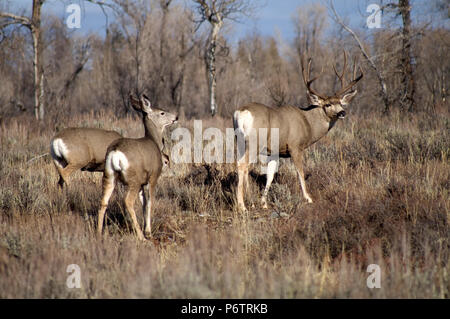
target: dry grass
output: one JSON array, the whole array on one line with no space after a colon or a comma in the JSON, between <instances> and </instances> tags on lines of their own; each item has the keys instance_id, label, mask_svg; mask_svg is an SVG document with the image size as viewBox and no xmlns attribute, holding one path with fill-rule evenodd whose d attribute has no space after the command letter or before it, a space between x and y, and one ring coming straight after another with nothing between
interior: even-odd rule
<instances>
[{"instance_id":1,"label":"dry grass","mask_svg":"<svg viewBox=\"0 0 450 319\"><path fill-rule=\"evenodd\" d=\"M107 232L101 240L95 236L95 221L101 194L101 174L77 172L73 177L67 193L58 192L56 172L48 156L28 161L48 151L49 140L55 131L52 123L40 126L27 118L13 118L3 123L0 132L1 148L0 177L0 298L96 298L105 297L210 298L371 298L450 298L449 211L450 166L448 160L450 141L449 113L442 110L440 114L420 114L408 119L398 114L386 119L376 114L351 115L308 151L305 160L308 187L315 203L307 205L302 199L292 164L288 160L282 165L270 192L271 211L260 210L259 199L264 181L257 167L252 171L251 196L248 200L256 205L247 216L238 214L233 206L236 177L233 165L200 166L176 165L164 172L158 185L153 221L153 241L142 243L135 240L119 194L112 197L107 214ZM63 122L65 126L94 126L116 129L128 137L142 134L139 121L130 117L118 119L112 114L86 114ZM379 264L382 272L381 289L367 289L367 264ZM78 264L81 268L82 289L68 289L66 285L68 264ZM203 128L220 124L220 129L231 125L231 121L207 119ZM286 218L274 218L274 211L287 214Z\"/></svg>"}]
</instances>

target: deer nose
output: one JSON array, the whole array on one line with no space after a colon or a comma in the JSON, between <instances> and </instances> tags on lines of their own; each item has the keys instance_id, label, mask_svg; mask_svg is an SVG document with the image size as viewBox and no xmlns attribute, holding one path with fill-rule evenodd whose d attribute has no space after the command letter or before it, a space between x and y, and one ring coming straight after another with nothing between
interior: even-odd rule
<instances>
[{"instance_id":1,"label":"deer nose","mask_svg":"<svg viewBox=\"0 0 450 319\"><path fill-rule=\"evenodd\" d=\"M338 118L345 118L346 112L345 111L341 111L337 114Z\"/></svg>"}]
</instances>

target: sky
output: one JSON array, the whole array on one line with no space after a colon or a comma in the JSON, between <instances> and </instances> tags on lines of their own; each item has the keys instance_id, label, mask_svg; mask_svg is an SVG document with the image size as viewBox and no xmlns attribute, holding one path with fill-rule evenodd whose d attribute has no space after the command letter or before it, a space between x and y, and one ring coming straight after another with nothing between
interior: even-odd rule
<instances>
[{"instance_id":1,"label":"sky","mask_svg":"<svg viewBox=\"0 0 450 319\"><path fill-rule=\"evenodd\" d=\"M298 7L314 3L326 4L326 0L256 0L256 3L260 4L259 8L251 19L246 19L244 23L233 23L231 30L230 37L235 40L255 31L265 36L275 36L280 35L286 40L291 40L294 36L294 29L292 23L292 16L296 11ZM68 14L64 11L70 3L80 4L81 10L81 28L75 31L83 33L95 32L104 35L106 22L104 14L98 6L82 0L47 0L44 5L43 12L46 13L51 12L62 18L66 18ZM343 17L347 18L351 26L355 28L361 28L366 26L366 19L370 13L366 13L367 6L371 3L378 3L378 0L334 0L335 6L339 14ZM19 14L23 9L29 14L31 11L31 6L32 0L0 0L0 4L5 4L9 5L9 10ZM175 0L184 5L191 5L191 0ZM109 21L111 22L114 14L110 13ZM413 0L413 2L419 2L421 1Z\"/></svg>"}]
</instances>

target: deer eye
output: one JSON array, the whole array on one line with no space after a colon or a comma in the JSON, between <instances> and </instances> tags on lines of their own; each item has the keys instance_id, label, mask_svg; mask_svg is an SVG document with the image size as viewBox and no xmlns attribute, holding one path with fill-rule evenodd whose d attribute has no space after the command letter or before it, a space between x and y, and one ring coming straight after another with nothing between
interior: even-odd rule
<instances>
[{"instance_id":1,"label":"deer eye","mask_svg":"<svg viewBox=\"0 0 450 319\"><path fill-rule=\"evenodd\" d=\"M164 115L165 113L166 112L161 112L160 115Z\"/></svg>"}]
</instances>

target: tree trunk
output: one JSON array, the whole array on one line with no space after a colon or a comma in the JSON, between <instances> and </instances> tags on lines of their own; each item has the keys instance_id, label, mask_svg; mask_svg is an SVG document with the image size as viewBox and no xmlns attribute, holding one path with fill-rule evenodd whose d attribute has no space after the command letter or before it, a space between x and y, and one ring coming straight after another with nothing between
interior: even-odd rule
<instances>
[{"instance_id":1,"label":"tree trunk","mask_svg":"<svg viewBox=\"0 0 450 319\"><path fill-rule=\"evenodd\" d=\"M169 12L169 6L171 2L172 1L162 1L161 3L162 17L160 29L160 55L161 59L164 59L165 55L166 39L166 33L167 19Z\"/></svg>"},{"instance_id":2,"label":"tree trunk","mask_svg":"<svg viewBox=\"0 0 450 319\"><path fill-rule=\"evenodd\" d=\"M43 120L45 112L44 99L44 75L42 53L42 44L40 24L41 24L41 9L43 2L42 0L33 0L32 20L31 29L33 41L33 46L34 56L33 60L34 70L34 82L35 107L34 105L35 112L35 116L37 120Z\"/></svg>"},{"instance_id":3,"label":"tree trunk","mask_svg":"<svg viewBox=\"0 0 450 319\"><path fill-rule=\"evenodd\" d=\"M401 57L402 79L401 79L403 90L400 100L402 108L412 112L415 108L415 83L414 78L412 61L411 34L411 19L410 15L411 9L409 0L399 0L399 10L402 17L403 26L402 29L402 48Z\"/></svg>"},{"instance_id":4,"label":"tree trunk","mask_svg":"<svg viewBox=\"0 0 450 319\"><path fill-rule=\"evenodd\" d=\"M181 43L181 53L182 51L180 58L181 68L179 82L178 94L175 95L175 104L177 107L179 120L184 121L186 117L185 116L185 110L183 104L183 98L185 82L186 62L186 57L187 53L186 49L185 38L184 34L182 34Z\"/></svg>"},{"instance_id":5,"label":"tree trunk","mask_svg":"<svg viewBox=\"0 0 450 319\"><path fill-rule=\"evenodd\" d=\"M171 1L161 1L160 4L162 12L162 15L160 29L160 51L159 76L160 80L158 84L158 93L160 90L164 91L166 86L166 77L165 77L167 66L166 68L167 63L166 54L166 46L167 34L166 30L167 26L167 22L169 11L169 6Z\"/></svg>"},{"instance_id":6,"label":"tree trunk","mask_svg":"<svg viewBox=\"0 0 450 319\"><path fill-rule=\"evenodd\" d=\"M365 49L361 41L355 32L348 26L343 22L341 18L336 11L332 4L331 8L335 17L337 22L348 32L350 33L357 43L361 52L366 60L375 72L380 86L380 89L384 106L384 114L388 114L390 110L391 105L388 93L387 87L384 76L381 71L377 66L374 61L373 57L369 56L368 52Z\"/></svg>"},{"instance_id":7,"label":"tree trunk","mask_svg":"<svg viewBox=\"0 0 450 319\"><path fill-rule=\"evenodd\" d=\"M208 54L208 70L209 86L210 104L211 116L214 116L217 112L216 95L216 78L215 57L215 51L216 45L215 41L210 44L210 48Z\"/></svg>"},{"instance_id":8,"label":"tree trunk","mask_svg":"<svg viewBox=\"0 0 450 319\"><path fill-rule=\"evenodd\" d=\"M217 39L222 23L218 22L212 24L211 34L209 46L206 57L207 71L208 75L209 89L210 104L211 116L217 115L216 92L216 53Z\"/></svg>"},{"instance_id":9,"label":"tree trunk","mask_svg":"<svg viewBox=\"0 0 450 319\"><path fill-rule=\"evenodd\" d=\"M385 107L384 110L384 114L386 115L389 113L391 106L388 93L387 91L387 87L384 78L378 70L374 70L377 72L377 77L380 85L382 98Z\"/></svg>"}]
</instances>

